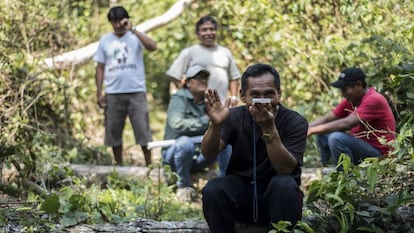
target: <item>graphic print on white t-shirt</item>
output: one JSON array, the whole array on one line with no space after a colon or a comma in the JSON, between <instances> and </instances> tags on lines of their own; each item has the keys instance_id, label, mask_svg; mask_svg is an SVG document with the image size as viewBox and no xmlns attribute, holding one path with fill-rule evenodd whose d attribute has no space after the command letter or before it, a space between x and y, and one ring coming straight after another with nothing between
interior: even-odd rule
<instances>
[{"instance_id":1,"label":"graphic print on white t-shirt","mask_svg":"<svg viewBox=\"0 0 414 233\"><path fill-rule=\"evenodd\" d=\"M131 58L130 57L129 50L125 42L121 42L116 40L112 42L110 46L109 51L111 55L111 59L109 61L108 68L108 72L110 73L125 70L137 69L136 64L130 63Z\"/></svg>"},{"instance_id":2,"label":"graphic print on white t-shirt","mask_svg":"<svg viewBox=\"0 0 414 233\"><path fill-rule=\"evenodd\" d=\"M120 43L117 41L115 41L112 45L113 47L111 48L112 52L112 56L113 60L116 60L118 64L125 64L127 60L128 56L128 49L125 43Z\"/></svg>"}]
</instances>

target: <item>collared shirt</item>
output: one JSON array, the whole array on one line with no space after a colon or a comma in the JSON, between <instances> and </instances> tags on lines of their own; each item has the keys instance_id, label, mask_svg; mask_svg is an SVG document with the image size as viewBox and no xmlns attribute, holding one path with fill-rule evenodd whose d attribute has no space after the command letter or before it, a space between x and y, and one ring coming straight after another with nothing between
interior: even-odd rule
<instances>
[{"instance_id":1,"label":"collared shirt","mask_svg":"<svg viewBox=\"0 0 414 233\"><path fill-rule=\"evenodd\" d=\"M230 109L230 114L227 120L225 121L221 130L221 139L227 144L232 145L232 153L227 170L227 174L237 175L248 179L252 179L253 169L253 156L256 156L257 180L262 180L267 181L277 174L268 157L266 145L261 138L262 133L260 129L254 122L246 106L240 106L235 108ZM282 143L291 154L296 158L298 165L291 175L295 178L300 185L301 166L303 165L303 155L306 148L308 124L306 119L296 112L279 105L279 109L275 121ZM253 126L256 129L253 131ZM256 150L256 155L253 154Z\"/></svg>"},{"instance_id":2,"label":"collared shirt","mask_svg":"<svg viewBox=\"0 0 414 233\"><path fill-rule=\"evenodd\" d=\"M207 128L209 123L209 119L206 113L206 106L203 98L199 103L194 103L194 98L190 91L186 88L181 88L178 92L172 95L169 104L167 114L167 118L166 122L164 140L175 139L181 136L196 136L203 135Z\"/></svg>"},{"instance_id":3,"label":"collared shirt","mask_svg":"<svg viewBox=\"0 0 414 233\"><path fill-rule=\"evenodd\" d=\"M351 129L351 134L355 137L360 139L379 149L384 155L388 154L392 149L389 145L385 145L379 141L382 137L387 142L395 140L396 123L391 109L386 99L373 88L369 88L363 97L359 106L354 106L345 99L340 102L333 111L333 114L339 118L344 118L351 114L356 114L360 120L360 123L355 126Z\"/></svg>"}]
</instances>

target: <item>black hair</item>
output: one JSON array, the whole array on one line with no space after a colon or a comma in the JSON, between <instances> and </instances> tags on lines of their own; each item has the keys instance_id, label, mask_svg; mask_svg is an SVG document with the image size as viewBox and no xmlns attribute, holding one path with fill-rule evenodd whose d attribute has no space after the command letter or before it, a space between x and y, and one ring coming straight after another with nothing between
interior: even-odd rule
<instances>
[{"instance_id":1,"label":"black hair","mask_svg":"<svg viewBox=\"0 0 414 233\"><path fill-rule=\"evenodd\" d=\"M197 34L198 34L200 27L200 26L206 22L211 22L214 26L215 30L217 30L218 26L218 24L216 20L213 16L209 15L208 15L201 17L197 22L195 28L196 35Z\"/></svg>"},{"instance_id":2,"label":"black hair","mask_svg":"<svg viewBox=\"0 0 414 233\"><path fill-rule=\"evenodd\" d=\"M241 80L241 90L244 94L247 89L248 82L247 81L248 78L255 78L260 76L266 73L270 73L274 78L274 85L277 90L279 94L281 94L280 83L280 77L278 72L271 66L267 64L260 63L249 66L246 70L242 75Z\"/></svg>"},{"instance_id":3,"label":"black hair","mask_svg":"<svg viewBox=\"0 0 414 233\"><path fill-rule=\"evenodd\" d=\"M125 18L129 18L129 15L127 11L124 7L120 6L114 6L116 7L112 7L109 11L107 17L110 22L113 21L117 21L121 20Z\"/></svg>"}]
</instances>

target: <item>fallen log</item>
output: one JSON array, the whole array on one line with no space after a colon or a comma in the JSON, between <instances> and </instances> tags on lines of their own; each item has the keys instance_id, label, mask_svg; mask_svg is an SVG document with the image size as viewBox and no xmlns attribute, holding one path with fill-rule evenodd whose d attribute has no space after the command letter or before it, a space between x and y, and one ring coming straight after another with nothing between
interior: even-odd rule
<instances>
[{"instance_id":1,"label":"fallen log","mask_svg":"<svg viewBox=\"0 0 414 233\"><path fill-rule=\"evenodd\" d=\"M107 176L114 172L116 172L120 176L132 180L137 181L149 178L155 180L159 180L165 183L164 168L157 168L151 169L147 167L127 166L114 166L92 165L79 165L73 164L69 166L73 171L76 176L83 177L90 183L105 184L107 180Z\"/></svg>"},{"instance_id":2,"label":"fallen log","mask_svg":"<svg viewBox=\"0 0 414 233\"><path fill-rule=\"evenodd\" d=\"M87 225L86 224L78 225L68 229L68 232L73 233L82 233L109 232L138 233L167 233L210 233L207 223L204 221L158 221L141 219L135 222L127 223L122 223L117 225L109 224ZM236 231L239 233L263 233L267 232L266 227L256 225L252 225L240 223L236 223Z\"/></svg>"},{"instance_id":3,"label":"fallen log","mask_svg":"<svg viewBox=\"0 0 414 233\"><path fill-rule=\"evenodd\" d=\"M106 181L106 177L110 174L115 171L122 177L134 180L139 180L148 178L155 179L159 178L163 181L165 181L164 170L162 167L158 168L150 169L148 167L130 166L115 166L93 165L89 165L71 164L70 167L73 171L75 175L85 177L88 181L101 183ZM314 180L319 179L322 175L333 171L332 168L303 168L302 177L302 183L307 183ZM210 176L212 175L208 174Z\"/></svg>"}]
</instances>

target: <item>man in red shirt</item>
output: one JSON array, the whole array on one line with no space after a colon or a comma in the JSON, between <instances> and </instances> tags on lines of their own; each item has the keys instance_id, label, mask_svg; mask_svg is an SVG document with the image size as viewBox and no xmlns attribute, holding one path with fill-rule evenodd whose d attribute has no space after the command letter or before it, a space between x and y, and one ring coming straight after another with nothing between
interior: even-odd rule
<instances>
[{"instance_id":1,"label":"man in red shirt","mask_svg":"<svg viewBox=\"0 0 414 233\"><path fill-rule=\"evenodd\" d=\"M364 72L359 68L352 67L343 70L340 74L337 80L330 85L340 89L344 98L331 112L309 124L308 135L317 134L316 140L322 163L325 165L329 163L332 158L336 164L338 162L340 154L343 153L349 156L354 164L359 164L365 157L380 157L389 153L392 148L387 143L395 139L395 132L396 126L394 117L390 107L386 99L373 88L368 88L365 80L366 76Z\"/></svg>"}]
</instances>

